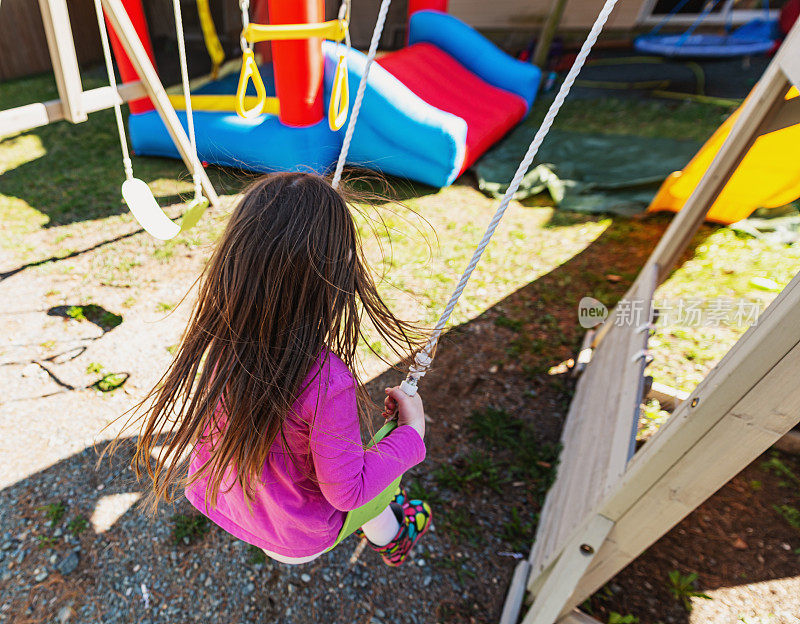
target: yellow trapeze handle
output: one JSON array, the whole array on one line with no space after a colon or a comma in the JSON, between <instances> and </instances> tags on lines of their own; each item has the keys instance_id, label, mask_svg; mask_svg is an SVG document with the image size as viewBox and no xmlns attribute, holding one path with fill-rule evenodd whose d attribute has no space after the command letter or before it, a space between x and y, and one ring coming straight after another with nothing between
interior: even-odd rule
<instances>
[{"instance_id":1,"label":"yellow trapeze handle","mask_svg":"<svg viewBox=\"0 0 800 624\"><path fill-rule=\"evenodd\" d=\"M264 84L252 50L247 49L243 52L242 63L242 67L236 95L235 110L240 117L247 119L254 118L262 113L266 104L267 96L266 89ZM248 82L251 80L256 90L256 105L250 108L246 108L246 97Z\"/></svg>"},{"instance_id":2,"label":"yellow trapeze handle","mask_svg":"<svg viewBox=\"0 0 800 624\"><path fill-rule=\"evenodd\" d=\"M225 54L217 33L210 10L209 4L209 0L196 0L196 3L204 41L208 52L212 62L211 77L216 79L219 68L225 59Z\"/></svg>"},{"instance_id":3,"label":"yellow trapeze handle","mask_svg":"<svg viewBox=\"0 0 800 624\"><path fill-rule=\"evenodd\" d=\"M277 40L290 40L316 37L338 41L344 39L348 25L345 20L337 19L321 23L265 25L257 24L249 24L243 32L244 39L249 43Z\"/></svg>"},{"instance_id":4,"label":"yellow trapeze handle","mask_svg":"<svg viewBox=\"0 0 800 624\"><path fill-rule=\"evenodd\" d=\"M220 94L216 95L205 94L191 95L191 102L192 110L198 112L236 112L237 96ZM263 103L262 113L277 115L279 112L279 102L277 97L266 97ZM175 110L185 110L185 105L184 97L180 95L170 94L168 97ZM249 109L256 107L259 103L259 97L246 95L244 99L244 108Z\"/></svg>"},{"instance_id":5,"label":"yellow trapeze handle","mask_svg":"<svg viewBox=\"0 0 800 624\"><path fill-rule=\"evenodd\" d=\"M331 95L328 110L328 118L329 126L332 131L337 131L343 126L348 116L349 100L349 86L347 61L345 55L340 55L334 75Z\"/></svg>"}]
</instances>

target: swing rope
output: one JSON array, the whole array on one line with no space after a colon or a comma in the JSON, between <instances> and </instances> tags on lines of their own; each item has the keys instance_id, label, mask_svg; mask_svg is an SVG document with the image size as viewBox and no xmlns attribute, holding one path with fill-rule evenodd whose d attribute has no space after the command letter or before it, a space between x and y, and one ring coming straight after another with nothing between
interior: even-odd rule
<instances>
[{"instance_id":1,"label":"swing rope","mask_svg":"<svg viewBox=\"0 0 800 624\"><path fill-rule=\"evenodd\" d=\"M133 167L129 152L122 114L121 107L121 98L119 95L106 24L100 0L94 0L95 10L97 16L98 24L101 36L101 42L109 84L114 92L113 105L117 128L119 136L125 174L127 180L133 180Z\"/></svg>"},{"instance_id":2,"label":"swing rope","mask_svg":"<svg viewBox=\"0 0 800 624\"><path fill-rule=\"evenodd\" d=\"M607 0L592 27L576 58L529 147L483 236L477 246L469 263L463 273L423 349L416 354L414 363L410 366L408 375L401 385L401 389L409 396L416 394L419 379L425 375L432 362L438 341L454 309L483 253L530 166L579 73L587 59L617 1Z\"/></svg>"},{"instance_id":3,"label":"swing rope","mask_svg":"<svg viewBox=\"0 0 800 624\"><path fill-rule=\"evenodd\" d=\"M354 102L353 109L350 116L344 138L331 184L334 189L338 188L360 110L366 88L369 72L375 58L391 0L382 0L379 12L372 36L363 73L361 77Z\"/></svg>"},{"instance_id":4,"label":"swing rope","mask_svg":"<svg viewBox=\"0 0 800 624\"><path fill-rule=\"evenodd\" d=\"M202 186L199 173L201 165L197 156L197 149L192 107L183 27L180 0L173 0L173 4L176 27L176 32L183 89L188 133L192 152L192 175L194 187L194 199L198 202L203 199Z\"/></svg>"}]
</instances>

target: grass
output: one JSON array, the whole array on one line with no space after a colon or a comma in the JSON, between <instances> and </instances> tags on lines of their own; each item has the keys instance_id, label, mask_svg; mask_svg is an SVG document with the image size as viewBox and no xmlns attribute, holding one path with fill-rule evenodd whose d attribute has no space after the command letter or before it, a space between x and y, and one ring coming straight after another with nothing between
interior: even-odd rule
<instances>
[{"instance_id":1,"label":"grass","mask_svg":"<svg viewBox=\"0 0 800 624\"><path fill-rule=\"evenodd\" d=\"M631 614L627 614L623 615L617 612L611 611L608 618L607 624L638 624L639 620L637 616Z\"/></svg>"},{"instance_id":2,"label":"grass","mask_svg":"<svg viewBox=\"0 0 800 624\"><path fill-rule=\"evenodd\" d=\"M103 393L107 393L112 392L122 387L129 377L129 373L107 373L100 379L93 384L93 387Z\"/></svg>"},{"instance_id":3,"label":"grass","mask_svg":"<svg viewBox=\"0 0 800 624\"><path fill-rule=\"evenodd\" d=\"M516 480L515 486L524 486L524 492L533 498L534 504L526 503L523 511L512 507L510 514L501 525L497 536L514 551L522 551L532 542L538 516L545 494L555 477L559 447L538 443L531 426L517 416L495 407L489 407L472 413L468 419L467 430L470 440L478 449L456 458L452 462L439 465L433 472L433 478L438 488L458 495L458 500L487 491L494 497L510 496L509 485ZM471 511L456 505L446 510L442 521L451 539L478 544L485 539ZM415 482L411 482L408 489L410 497L431 500L431 493Z\"/></svg>"},{"instance_id":4,"label":"grass","mask_svg":"<svg viewBox=\"0 0 800 624\"><path fill-rule=\"evenodd\" d=\"M87 374L101 374L105 367L101 364L96 362L91 362L87 365L86 370Z\"/></svg>"},{"instance_id":5,"label":"grass","mask_svg":"<svg viewBox=\"0 0 800 624\"><path fill-rule=\"evenodd\" d=\"M50 522L52 527L59 524L63 518L66 512L66 504L62 501L56 501L58 502L51 503L38 508L40 512L43 511L46 518Z\"/></svg>"},{"instance_id":6,"label":"grass","mask_svg":"<svg viewBox=\"0 0 800 624\"><path fill-rule=\"evenodd\" d=\"M696 589L696 583L699 576L695 573L684 575L677 570L671 570L668 575L667 589L674 598L682 603L686 610L690 612L693 608L691 598L699 598L711 600L710 596Z\"/></svg>"},{"instance_id":7,"label":"grass","mask_svg":"<svg viewBox=\"0 0 800 624\"><path fill-rule=\"evenodd\" d=\"M574 320L555 312L575 306L582 295L590 295L612 306L638 270L636 251L649 251L667 219L636 220L555 211L538 199L512 203L451 319L451 325L470 321L494 307L489 321L510 332L510 341L497 356L500 367L514 360L531 380L542 378L565 355L574 352L579 334ZM120 187L123 177L112 111L102 111L80 125L60 123L0 139L0 220L0 245L17 266L54 257L135 231L138 227L120 199ZM402 207L387 201L363 206L356 218L369 264L377 270L380 293L401 316L430 325L435 321L497 204L465 182L441 190L390 180ZM205 258L227 222L231 198L250 181L251 175L209 168L208 173L226 202L224 210L210 210L196 228L162 244L140 233L99 247L84 256L47 262L29 270L39 276L78 275L84 284L130 289L120 305L126 310L153 299L148 269L176 265L191 252ZM766 306L776 294L753 286L751 277L768 277L783 287L800 268L800 246L786 247L738 235L728 228L704 226L694 241L692 253L658 290L657 299L732 297ZM476 450L435 471L437 487L455 492L482 490L493 495L506 490L510 481L521 480L534 501L540 501L554 478L559 447L541 444L527 422L502 410L490 407L470 416L467 431ZM567 100L554 126L559 129L706 140L731 110L703 103L604 99ZM655 360L649 371L656 381L690 391L746 328L733 326L690 328L660 324L650 344ZM177 218L183 211L182 196L190 195L191 182L183 164L169 159L133 157L136 175L147 182L170 217ZM57 97L53 77L49 75L5 82L0 89L0 109ZM68 306L65 316L81 322L92 322L109 332L125 320L97 303ZM389 358L390 349L369 329L358 354L365 362L365 379L385 368L367 348ZM112 392L126 382L125 373L107 373L97 362L88 364L87 373L104 376L94 384L100 392ZM632 252L605 268L572 262L585 250L606 257L619 247ZM533 283L530 300L518 309L504 303L510 294ZM408 484L413 498L439 497L437 490L415 481ZM541 97L525 123L532 129L543 116L550 101ZM653 403L644 413L654 431L665 417ZM536 519L518 518L509 520L508 537L524 529ZM86 89L106 84L100 69L83 77ZM446 521L470 535L469 520L454 512ZM156 300L156 310L168 313L173 304ZM563 409L570 396L564 387L557 408ZM620 282L611 284L605 274L618 275ZM553 389L563 382L551 377L547 381ZM163 346L172 355L177 344Z\"/></svg>"},{"instance_id":8,"label":"grass","mask_svg":"<svg viewBox=\"0 0 800 624\"><path fill-rule=\"evenodd\" d=\"M525 551L529 546L533 540L534 530L534 523L523 521L517 508L512 508L509 518L502 526L500 530L499 536L503 541L507 542L513 551Z\"/></svg>"},{"instance_id":9,"label":"grass","mask_svg":"<svg viewBox=\"0 0 800 624\"><path fill-rule=\"evenodd\" d=\"M251 565L254 564L264 564L268 562L268 557L263 550L253 545L248 545L247 551L249 556L248 557L248 561Z\"/></svg>"},{"instance_id":10,"label":"grass","mask_svg":"<svg viewBox=\"0 0 800 624\"><path fill-rule=\"evenodd\" d=\"M671 102L640 100L627 100L610 97L592 100L569 99L564 103L554 127L565 130L606 134L634 134L647 137L677 137L704 142L716 128L726 119L733 109L728 107L686 101L682 102ZM550 97L538 99L526 123L537 128L552 101Z\"/></svg>"},{"instance_id":11,"label":"grass","mask_svg":"<svg viewBox=\"0 0 800 624\"><path fill-rule=\"evenodd\" d=\"M454 538L458 541L466 541L475 545L482 543L484 540L480 527L476 524L474 516L467 509L460 507L444 510L441 515L445 529L452 539Z\"/></svg>"},{"instance_id":12,"label":"grass","mask_svg":"<svg viewBox=\"0 0 800 624\"><path fill-rule=\"evenodd\" d=\"M198 542L207 534L211 527L210 523L205 516L198 514L189 515L183 514L177 514L172 516L171 521L173 525L172 532L172 540L177 545L189 545Z\"/></svg>"},{"instance_id":13,"label":"grass","mask_svg":"<svg viewBox=\"0 0 800 624\"><path fill-rule=\"evenodd\" d=\"M730 229L704 226L701 230L692 254L658 289L655 296L656 306L673 305L679 300L712 300L721 297L754 305L763 310L776 295L753 286L750 281L753 276L769 277L782 288L800 271L800 245L784 246L738 235ZM711 327L688 327L677 324L665 325L661 319L649 344L654 358L653 364L648 370L655 381L686 391L691 391L730 347L747 330L748 323L738 324L732 316L731 322Z\"/></svg>"},{"instance_id":14,"label":"grass","mask_svg":"<svg viewBox=\"0 0 800 624\"><path fill-rule=\"evenodd\" d=\"M468 420L467 429L473 440L486 442L494 448L508 448L517 444L524 427L524 423L521 419L512 417L504 410L493 407L488 407L482 410L472 412Z\"/></svg>"},{"instance_id":15,"label":"grass","mask_svg":"<svg viewBox=\"0 0 800 624\"><path fill-rule=\"evenodd\" d=\"M497 493L502 492L502 487L509 479L503 465L498 463L491 457L473 450L467 457L457 459L454 464L443 464L434 471L434 478L439 486L455 492L463 492L469 490L473 485L487 487Z\"/></svg>"},{"instance_id":16,"label":"grass","mask_svg":"<svg viewBox=\"0 0 800 624\"><path fill-rule=\"evenodd\" d=\"M42 535L37 535L36 538L38 542L37 546L41 549L52 548L57 545L58 541L57 537Z\"/></svg>"},{"instance_id":17,"label":"grass","mask_svg":"<svg viewBox=\"0 0 800 624\"><path fill-rule=\"evenodd\" d=\"M780 458L779 453L773 451L772 456L761 464L762 469L784 478L778 483L782 487L795 487L800 486L800 479Z\"/></svg>"},{"instance_id":18,"label":"grass","mask_svg":"<svg viewBox=\"0 0 800 624\"><path fill-rule=\"evenodd\" d=\"M500 409L489 407L470 414L467 428L472 442L481 448L437 467L433 473L437 486L460 494L478 488L487 488L497 494L501 493L506 485L515 479L522 479L530 489L537 493L544 493L554 480L559 450L557 446L542 444L537 441L532 429L520 418Z\"/></svg>"},{"instance_id":19,"label":"grass","mask_svg":"<svg viewBox=\"0 0 800 624\"><path fill-rule=\"evenodd\" d=\"M443 558L437 560L437 566L444 569L453 570L460 585L464 585L466 578L474 579L477 578L477 573L471 569L467 568L466 566L469 560L464 558L457 559L453 558Z\"/></svg>"},{"instance_id":20,"label":"grass","mask_svg":"<svg viewBox=\"0 0 800 624\"><path fill-rule=\"evenodd\" d=\"M82 515L78 515L71 519L67 525L67 529L72 535L77 536L81 534L88 526L88 521L86 517Z\"/></svg>"},{"instance_id":21,"label":"grass","mask_svg":"<svg viewBox=\"0 0 800 624\"><path fill-rule=\"evenodd\" d=\"M96 324L105 331L110 331L121 324L123 321L123 317L105 309L102 306L92 303L84 305L71 305L66 308L65 315L70 318L79 321L87 321Z\"/></svg>"},{"instance_id":22,"label":"grass","mask_svg":"<svg viewBox=\"0 0 800 624\"><path fill-rule=\"evenodd\" d=\"M0 200L0 244L22 263L65 254L65 244L79 250L82 238L101 230L111 236L129 230L134 222L121 201L119 186L123 178L112 111L102 111L82 124L59 123L0 139L0 172L4 176ZM434 322L496 203L463 183L440 191L394 180L390 181L405 207L384 203L364 207L357 220L370 263L381 274L380 291L394 309L427 325ZM470 320L514 291L560 266L607 232L606 242L642 244L642 235L652 229L649 225L625 219L555 212L550 207L523 207L513 202L452 318L453 324ZM730 110L704 103L604 99L567 101L554 126L560 129L706 139ZM800 266L800 257L794 248L772 248L762 241L739 238L728 229L706 228L699 253L661 288L665 296L702 286L701 296L717 291L717 285L749 297L755 289L738 275L752 271L783 285ZM203 249L215 241L226 221L227 211L210 211L196 228L167 243L156 243L143 235L95 250L83 282L118 287L147 286L142 266L149 258L168 265L190 250ZM551 364L541 360L573 339L545 319L548 307L572 291L574 275L563 273L557 284L536 293L542 308L525 318L509 311L496 317L494 322L518 335L507 356L518 357L531 378L544 374ZM689 390L736 336L737 331L699 332L687 338L673 337L667 327L656 338L654 373L656 380ZM182 163L167 159L133 157L136 175L148 182L171 217L182 213L181 194L189 194L192 185ZM0 88L0 109L56 97L52 74L10 81ZM252 179L249 174L211 169L207 171L222 195L238 192ZM620 291L598 274L592 294L606 303L614 303ZM36 269L45 274L73 273L76 269L72 261L55 261ZM85 73L85 88L105 85L102 67ZM383 368L363 344L359 355L366 358L366 376ZM542 97L525 123L534 127L550 103ZM366 338L379 354L388 355L390 350L372 333ZM627 280L635 271L635 267L619 266L613 272ZM31 236L52 229L52 239L32 241ZM99 320L102 326L111 326L123 319L118 315ZM129 308L141 294L137 289L122 305ZM758 296L765 302L775 294L761 291ZM76 318L89 318L85 310L75 310Z\"/></svg>"},{"instance_id":23,"label":"grass","mask_svg":"<svg viewBox=\"0 0 800 624\"><path fill-rule=\"evenodd\" d=\"M781 505L774 505L773 508L789 525L798 530L800 530L800 509L788 504Z\"/></svg>"}]
</instances>

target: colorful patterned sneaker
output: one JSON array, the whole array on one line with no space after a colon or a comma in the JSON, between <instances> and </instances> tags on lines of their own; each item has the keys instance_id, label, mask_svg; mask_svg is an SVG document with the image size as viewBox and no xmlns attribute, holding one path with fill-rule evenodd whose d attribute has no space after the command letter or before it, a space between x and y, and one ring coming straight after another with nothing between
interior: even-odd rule
<instances>
[{"instance_id":1,"label":"colorful patterned sneaker","mask_svg":"<svg viewBox=\"0 0 800 624\"><path fill-rule=\"evenodd\" d=\"M370 543L370 547L381 556L384 563L395 568L403 563L416 543L430 528L432 521L432 513L429 505L422 500L409 500L403 506L403 520L396 536L386 546L376 546Z\"/></svg>"}]
</instances>

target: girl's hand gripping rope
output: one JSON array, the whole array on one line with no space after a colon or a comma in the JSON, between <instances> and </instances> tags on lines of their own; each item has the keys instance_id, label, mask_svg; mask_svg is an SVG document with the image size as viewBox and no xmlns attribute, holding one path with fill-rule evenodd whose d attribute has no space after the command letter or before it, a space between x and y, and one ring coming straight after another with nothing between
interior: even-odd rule
<instances>
[{"instance_id":1,"label":"girl's hand gripping rope","mask_svg":"<svg viewBox=\"0 0 800 624\"><path fill-rule=\"evenodd\" d=\"M423 404L419 394L410 397L400 389L400 385L394 387L385 389L386 395L384 402L384 409L382 416L387 420L397 416L398 426L408 425L414 428L424 440L425 430L425 418Z\"/></svg>"}]
</instances>

